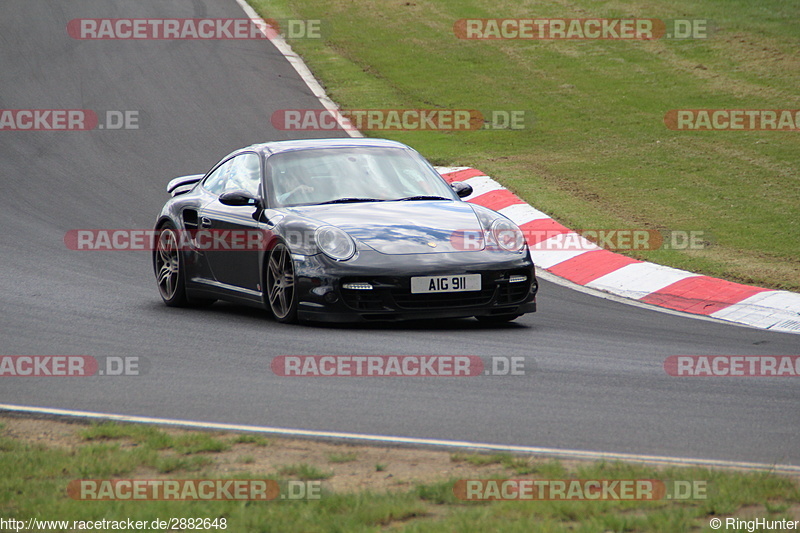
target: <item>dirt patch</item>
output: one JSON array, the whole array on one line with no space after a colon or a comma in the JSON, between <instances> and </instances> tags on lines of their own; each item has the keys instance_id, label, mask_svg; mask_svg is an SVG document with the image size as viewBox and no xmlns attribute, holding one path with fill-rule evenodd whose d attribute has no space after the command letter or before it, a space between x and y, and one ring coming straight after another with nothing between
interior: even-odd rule
<instances>
[{"instance_id":1,"label":"dirt patch","mask_svg":"<svg viewBox=\"0 0 800 533\"><path fill-rule=\"evenodd\" d=\"M420 483L429 483L455 478L510 476L514 471L499 464L476 466L464 461L454 462L450 451L423 450L406 448L351 445L306 440L266 437L267 445L234 442L240 434L216 432L210 432L211 436L231 445L227 451L201 454L213 461L202 469L208 474L222 476L244 473L264 476L277 475L280 469L289 465L308 464L323 472L333 474L323 483L335 492L406 490ZM73 448L90 443L79 434L89 426L82 421L64 421L45 418L25 418L2 413L0 421L3 425L3 434L25 442L50 448ZM168 477L149 470L134 472L135 477ZM160 428L174 437L195 431L169 428ZM122 447L136 446L130 439L122 438L107 441L117 443ZM546 459L529 459L530 464L547 463ZM570 468L570 462L562 461L563 466ZM164 451L165 456L176 455L170 451Z\"/></svg>"}]
</instances>

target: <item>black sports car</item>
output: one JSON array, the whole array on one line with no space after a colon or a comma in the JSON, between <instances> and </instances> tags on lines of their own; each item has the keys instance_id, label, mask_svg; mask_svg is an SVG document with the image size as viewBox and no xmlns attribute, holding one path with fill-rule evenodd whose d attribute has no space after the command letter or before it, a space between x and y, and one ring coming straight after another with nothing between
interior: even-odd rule
<instances>
[{"instance_id":1,"label":"black sports car","mask_svg":"<svg viewBox=\"0 0 800 533\"><path fill-rule=\"evenodd\" d=\"M421 155L402 143L372 139L319 139L272 142L253 145L228 154L206 174L174 178L166 189L172 194L157 219L153 263L161 297L168 306L204 305L219 299L264 307L280 322L309 321L370 321L474 316L482 321L503 322L536 310L537 280L524 236L515 224L497 212L460 200L473 192L468 184L457 182L449 185Z\"/></svg>"}]
</instances>

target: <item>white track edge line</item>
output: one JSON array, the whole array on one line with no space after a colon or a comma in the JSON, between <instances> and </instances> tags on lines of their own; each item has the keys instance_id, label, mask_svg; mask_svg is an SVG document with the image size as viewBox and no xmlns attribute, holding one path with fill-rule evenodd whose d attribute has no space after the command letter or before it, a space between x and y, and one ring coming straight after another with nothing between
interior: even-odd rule
<instances>
[{"instance_id":1,"label":"white track edge line","mask_svg":"<svg viewBox=\"0 0 800 533\"><path fill-rule=\"evenodd\" d=\"M274 30L245 0L235 0L251 20L257 20L262 33L269 38L276 48L292 66L322 105L335 117L340 127L352 137L364 137L339 111L339 108L335 102L327 96L326 92L299 55L295 53L289 44L279 35L269 37L264 29L268 26Z\"/></svg>"},{"instance_id":2,"label":"white track edge line","mask_svg":"<svg viewBox=\"0 0 800 533\"><path fill-rule=\"evenodd\" d=\"M0 412L5 411L95 419L100 419L188 428L254 432L289 437L306 437L335 439L371 443L416 445L422 447L435 447L523 453L568 459L603 460L615 460L676 466L712 467L731 469L770 471L777 473L800 475L800 465L767 464L763 463L661 456L562 449L528 446L509 445L460 441L324 431L206 422L126 415L8 404L0 404Z\"/></svg>"}]
</instances>

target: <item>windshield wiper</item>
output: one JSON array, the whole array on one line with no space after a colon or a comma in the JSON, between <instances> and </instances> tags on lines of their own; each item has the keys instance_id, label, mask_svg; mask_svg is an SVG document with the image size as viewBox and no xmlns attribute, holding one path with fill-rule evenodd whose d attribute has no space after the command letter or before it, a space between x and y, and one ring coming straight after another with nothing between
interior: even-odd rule
<instances>
[{"instance_id":1,"label":"windshield wiper","mask_svg":"<svg viewBox=\"0 0 800 533\"><path fill-rule=\"evenodd\" d=\"M448 198L440 196L428 195L419 195L413 196L398 199L394 201L408 201L429 200L452 200L452 198Z\"/></svg>"},{"instance_id":2,"label":"windshield wiper","mask_svg":"<svg viewBox=\"0 0 800 533\"><path fill-rule=\"evenodd\" d=\"M346 197L319 203L318 205L330 204L341 203L369 202L379 202L385 200L373 198L350 197Z\"/></svg>"}]
</instances>

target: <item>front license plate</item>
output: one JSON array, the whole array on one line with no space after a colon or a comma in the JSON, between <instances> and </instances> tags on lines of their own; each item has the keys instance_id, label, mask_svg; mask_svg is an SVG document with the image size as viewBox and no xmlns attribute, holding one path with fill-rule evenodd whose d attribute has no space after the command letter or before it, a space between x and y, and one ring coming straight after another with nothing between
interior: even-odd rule
<instances>
[{"instance_id":1,"label":"front license plate","mask_svg":"<svg viewBox=\"0 0 800 533\"><path fill-rule=\"evenodd\" d=\"M439 276L420 276L411 278L411 294L454 292L473 291L477 291L481 290L481 274L469 274L467 275Z\"/></svg>"}]
</instances>

